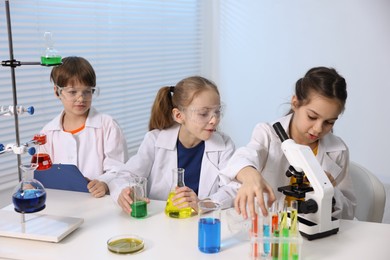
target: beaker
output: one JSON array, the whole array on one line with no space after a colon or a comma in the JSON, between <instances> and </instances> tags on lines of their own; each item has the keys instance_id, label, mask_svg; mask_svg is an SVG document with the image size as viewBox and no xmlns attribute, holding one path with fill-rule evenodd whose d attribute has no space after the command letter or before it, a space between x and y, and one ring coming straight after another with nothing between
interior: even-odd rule
<instances>
[{"instance_id":1,"label":"beaker","mask_svg":"<svg viewBox=\"0 0 390 260\"><path fill-rule=\"evenodd\" d=\"M37 164L29 164L25 165L20 166L23 172L23 177L21 182L15 187L12 198L15 210L20 213L31 213L40 211L45 208L46 194L44 187L38 180L34 179L34 172L38 166Z\"/></svg>"},{"instance_id":2,"label":"beaker","mask_svg":"<svg viewBox=\"0 0 390 260\"><path fill-rule=\"evenodd\" d=\"M32 164L36 164L38 165L37 170L45 170L51 168L52 164L52 162L50 156L46 153L41 153L40 150L40 146L46 143L46 135L44 134L37 134L35 135L34 135L33 139L38 146L37 153L32 156L31 162Z\"/></svg>"},{"instance_id":3,"label":"beaker","mask_svg":"<svg viewBox=\"0 0 390 260\"><path fill-rule=\"evenodd\" d=\"M147 179L144 177L135 176L131 176L129 181L130 191L130 197L132 198L133 202L131 205L131 216L135 218L142 218L147 216L147 204L146 199L147 183Z\"/></svg>"},{"instance_id":4,"label":"beaker","mask_svg":"<svg viewBox=\"0 0 390 260\"><path fill-rule=\"evenodd\" d=\"M45 49L42 55L41 56L41 65L50 66L58 65L62 64L62 58L58 53L58 52L54 47L54 43L51 32L46 32L44 33L45 45Z\"/></svg>"},{"instance_id":5,"label":"beaker","mask_svg":"<svg viewBox=\"0 0 390 260\"><path fill-rule=\"evenodd\" d=\"M230 208L226 210L226 218L229 230L232 234L237 235L237 237L243 240L250 240L250 232L252 227L252 223L250 218L244 219L242 215L237 213L235 209L234 208Z\"/></svg>"},{"instance_id":6,"label":"beaker","mask_svg":"<svg viewBox=\"0 0 390 260\"><path fill-rule=\"evenodd\" d=\"M173 204L175 202L171 199L176 195L176 188L179 187L183 187L185 186L184 181L184 174L185 170L182 168L174 168L171 173L171 187L170 192L168 196L166 205L165 210L165 214L170 217L173 218L177 218L181 219L191 217L192 213L192 208L190 207L179 208L179 207Z\"/></svg>"},{"instance_id":7,"label":"beaker","mask_svg":"<svg viewBox=\"0 0 390 260\"><path fill-rule=\"evenodd\" d=\"M208 253L216 253L220 251L221 243L221 206L218 204L210 200L206 200L198 202L198 214L199 218L198 223L198 247L201 252Z\"/></svg>"}]
</instances>

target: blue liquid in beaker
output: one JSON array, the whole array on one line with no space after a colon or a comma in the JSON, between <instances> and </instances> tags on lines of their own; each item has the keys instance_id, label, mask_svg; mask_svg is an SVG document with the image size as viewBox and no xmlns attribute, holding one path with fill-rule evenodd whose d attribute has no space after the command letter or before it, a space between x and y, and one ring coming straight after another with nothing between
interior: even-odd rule
<instances>
[{"instance_id":1,"label":"blue liquid in beaker","mask_svg":"<svg viewBox=\"0 0 390 260\"><path fill-rule=\"evenodd\" d=\"M199 250L205 253L216 253L220 251L221 237L221 223L219 219L211 218L201 218L198 223L198 246Z\"/></svg>"}]
</instances>

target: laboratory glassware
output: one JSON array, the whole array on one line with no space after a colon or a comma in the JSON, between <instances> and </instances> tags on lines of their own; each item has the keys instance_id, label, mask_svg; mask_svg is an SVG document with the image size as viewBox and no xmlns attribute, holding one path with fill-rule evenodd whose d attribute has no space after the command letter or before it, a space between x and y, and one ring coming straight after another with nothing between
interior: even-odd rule
<instances>
[{"instance_id":1,"label":"laboratory glassware","mask_svg":"<svg viewBox=\"0 0 390 260\"><path fill-rule=\"evenodd\" d=\"M135 218L142 218L147 216L147 205L146 198L147 184L147 180L145 177L133 176L130 179L129 183L130 189L130 196L133 201L131 205L131 216Z\"/></svg>"},{"instance_id":2,"label":"laboratory glassware","mask_svg":"<svg viewBox=\"0 0 390 260\"><path fill-rule=\"evenodd\" d=\"M184 179L184 175L185 169L181 168L174 168L171 173L171 186L166 205L165 210L165 214L170 217L173 218L177 218L181 219L191 217L192 213L192 209L191 207L179 208L173 204L173 200L172 200L176 193L176 188L179 187L183 187L185 186Z\"/></svg>"},{"instance_id":3,"label":"laboratory glassware","mask_svg":"<svg viewBox=\"0 0 390 260\"><path fill-rule=\"evenodd\" d=\"M198 214L199 218L198 223L198 247L201 252L206 253L219 253L221 246L221 206L217 203L210 200L206 200L198 202Z\"/></svg>"},{"instance_id":4,"label":"laboratory glassware","mask_svg":"<svg viewBox=\"0 0 390 260\"><path fill-rule=\"evenodd\" d=\"M42 184L38 180L34 179L34 172L38 166L37 164L29 164L23 165L23 164L19 167L22 169L23 175L22 181L15 187L12 197L13 202L15 210L20 213L32 213L40 211L45 208L46 196L46 192Z\"/></svg>"}]
</instances>

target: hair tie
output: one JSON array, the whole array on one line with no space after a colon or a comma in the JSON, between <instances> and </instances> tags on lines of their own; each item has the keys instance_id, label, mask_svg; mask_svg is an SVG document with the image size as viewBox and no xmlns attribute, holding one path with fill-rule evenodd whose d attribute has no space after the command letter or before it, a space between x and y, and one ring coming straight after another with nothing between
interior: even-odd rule
<instances>
[{"instance_id":1,"label":"hair tie","mask_svg":"<svg viewBox=\"0 0 390 260\"><path fill-rule=\"evenodd\" d=\"M173 95L175 87L174 86L170 86L169 90L171 94L172 93Z\"/></svg>"}]
</instances>

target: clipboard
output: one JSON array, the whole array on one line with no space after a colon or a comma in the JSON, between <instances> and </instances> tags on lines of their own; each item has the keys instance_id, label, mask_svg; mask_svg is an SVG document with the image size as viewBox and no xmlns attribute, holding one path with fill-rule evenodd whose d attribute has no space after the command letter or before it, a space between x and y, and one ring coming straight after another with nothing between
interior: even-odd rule
<instances>
[{"instance_id":1,"label":"clipboard","mask_svg":"<svg viewBox=\"0 0 390 260\"><path fill-rule=\"evenodd\" d=\"M69 164L52 164L51 168L44 170L34 170L34 179L35 179L42 183L45 188L65 190L81 192L89 192L87 188L88 181L83 175L80 171L77 166Z\"/></svg>"}]
</instances>

